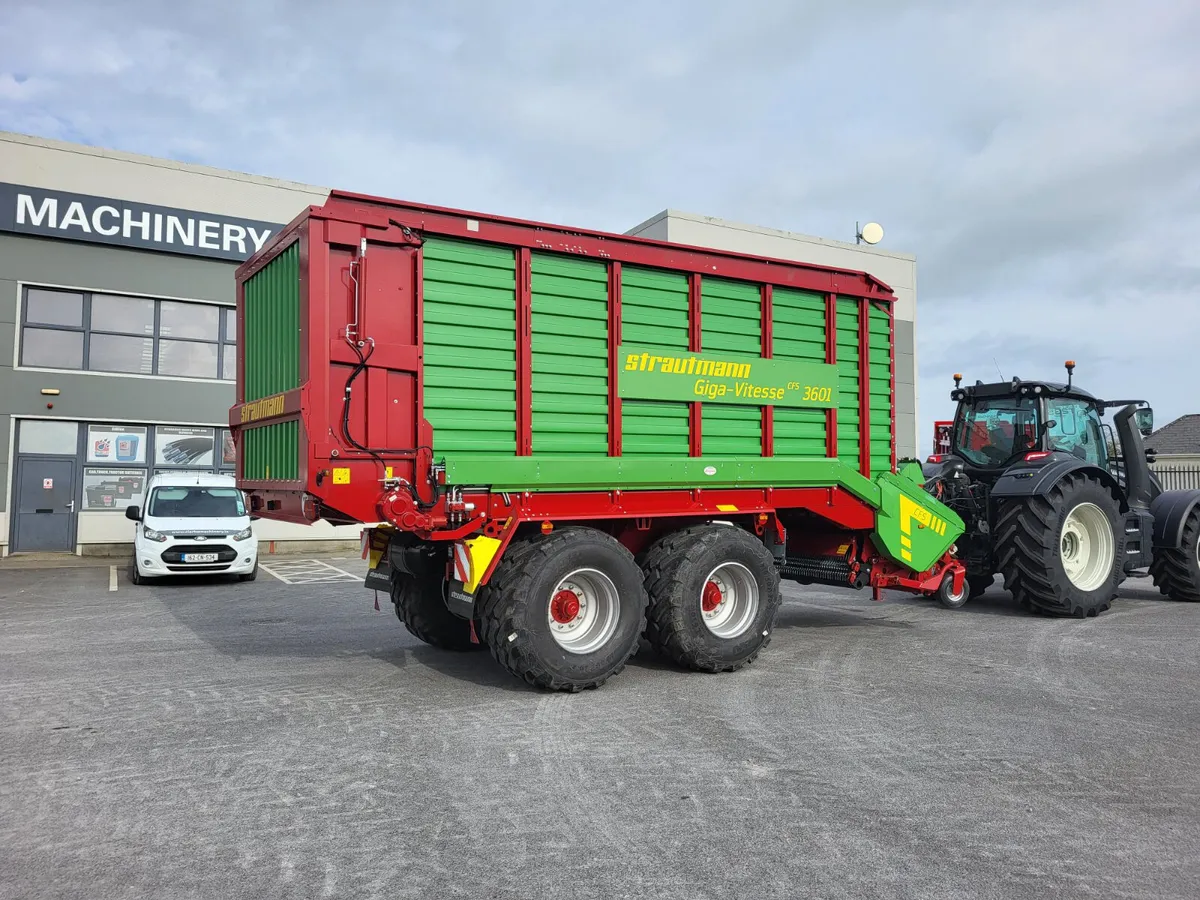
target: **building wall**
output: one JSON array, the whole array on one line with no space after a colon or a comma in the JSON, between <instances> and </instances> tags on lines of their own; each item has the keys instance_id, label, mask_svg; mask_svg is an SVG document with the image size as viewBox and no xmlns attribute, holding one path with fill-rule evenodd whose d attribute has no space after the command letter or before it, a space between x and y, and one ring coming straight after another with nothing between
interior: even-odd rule
<instances>
[{"instance_id":1,"label":"building wall","mask_svg":"<svg viewBox=\"0 0 1200 900\"><path fill-rule=\"evenodd\" d=\"M867 272L889 285L898 297L895 306L897 458L916 457L918 444L915 329L916 323L916 264L914 256L862 245L835 241L675 211L667 210L626 232L634 236Z\"/></svg>"},{"instance_id":2,"label":"building wall","mask_svg":"<svg viewBox=\"0 0 1200 900\"><path fill-rule=\"evenodd\" d=\"M228 381L16 368L22 287L33 285L234 305L236 262L4 232L0 234L0 486L0 555L8 552L13 491L14 440L19 422L37 418L136 425L225 426L234 397L234 384ZM285 224L309 205L324 203L327 189L0 132L0 182L163 206L203 213ZM76 531L76 553L129 541L131 524L118 512L79 510ZM262 520L255 525L260 538L267 541L357 539L357 528L306 527ZM42 389L59 390L58 395L43 396Z\"/></svg>"}]
</instances>

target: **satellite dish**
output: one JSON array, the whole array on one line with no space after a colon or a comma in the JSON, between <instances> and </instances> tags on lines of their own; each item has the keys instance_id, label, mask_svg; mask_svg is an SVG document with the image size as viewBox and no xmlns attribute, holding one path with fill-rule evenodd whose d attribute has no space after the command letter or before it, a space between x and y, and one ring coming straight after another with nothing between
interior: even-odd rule
<instances>
[{"instance_id":1,"label":"satellite dish","mask_svg":"<svg viewBox=\"0 0 1200 900\"><path fill-rule=\"evenodd\" d=\"M884 233L882 226L874 222L867 222L861 229L858 235L859 240L871 245L877 244L882 240Z\"/></svg>"}]
</instances>

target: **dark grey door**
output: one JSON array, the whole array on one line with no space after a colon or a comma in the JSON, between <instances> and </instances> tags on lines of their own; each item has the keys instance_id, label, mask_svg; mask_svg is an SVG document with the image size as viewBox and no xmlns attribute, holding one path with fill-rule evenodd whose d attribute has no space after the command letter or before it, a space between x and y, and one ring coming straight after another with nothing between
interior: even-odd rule
<instances>
[{"instance_id":1,"label":"dark grey door","mask_svg":"<svg viewBox=\"0 0 1200 900\"><path fill-rule=\"evenodd\" d=\"M75 459L59 459L32 457L18 457L15 505L14 552L74 550L75 500Z\"/></svg>"}]
</instances>

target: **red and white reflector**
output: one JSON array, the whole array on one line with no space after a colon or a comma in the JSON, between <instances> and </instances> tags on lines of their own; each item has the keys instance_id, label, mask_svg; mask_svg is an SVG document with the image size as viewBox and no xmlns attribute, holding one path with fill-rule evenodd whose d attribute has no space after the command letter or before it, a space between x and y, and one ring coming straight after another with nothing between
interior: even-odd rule
<instances>
[{"instance_id":1,"label":"red and white reflector","mask_svg":"<svg viewBox=\"0 0 1200 900\"><path fill-rule=\"evenodd\" d=\"M461 582L465 585L470 583L471 579L471 563L470 550L465 543L459 542L454 544L454 571L455 579Z\"/></svg>"}]
</instances>

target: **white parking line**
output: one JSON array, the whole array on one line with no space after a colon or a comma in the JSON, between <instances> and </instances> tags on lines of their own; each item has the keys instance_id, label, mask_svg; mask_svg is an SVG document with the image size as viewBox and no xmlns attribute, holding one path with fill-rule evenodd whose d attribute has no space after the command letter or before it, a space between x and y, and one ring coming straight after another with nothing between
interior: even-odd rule
<instances>
[{"instance_id":1,"label":"white parking line","mask_svg":"<svg viewBox=\"0 0 1200 900\"><path fill-rule=\"evenodd\" d=\"M109 592L116 592L118 589L117 574L117 566L109 566Z\"/></svg>"},{"instance_id":2,"label":"white parking line","mask_svg":"<svg viewBox=\"0 0 1200 900\"><path fill-rule=\"evenodd\" d=\"M329 583L347 581L360 581L362 577L315 559L301 559L297 560L275 561L269 566L260 562L259 567L278 580L286 584L293 585L317 583Z\"/></svg>"}]
</instances>

